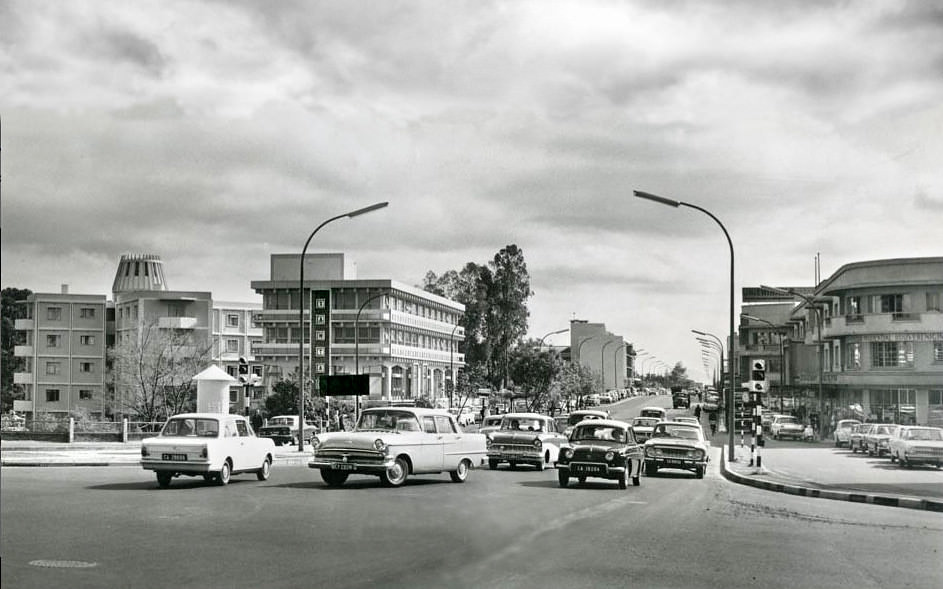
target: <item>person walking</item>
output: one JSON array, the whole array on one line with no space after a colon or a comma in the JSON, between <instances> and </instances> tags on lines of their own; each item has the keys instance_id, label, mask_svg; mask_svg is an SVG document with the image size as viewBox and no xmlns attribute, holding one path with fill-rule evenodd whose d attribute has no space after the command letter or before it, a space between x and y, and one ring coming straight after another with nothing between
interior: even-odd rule
<instances>
[{"instance_id":1,"label":"person walking","mask_svg":"<svg viewBox=\"0 0 943 589\"><path fill-rule=\"evenodd\" d=\"M702 405L698 404L695 407L694 412L694 416L699 420L700 420L701 412L701 406Z\"/></svg>"}]
</instances>

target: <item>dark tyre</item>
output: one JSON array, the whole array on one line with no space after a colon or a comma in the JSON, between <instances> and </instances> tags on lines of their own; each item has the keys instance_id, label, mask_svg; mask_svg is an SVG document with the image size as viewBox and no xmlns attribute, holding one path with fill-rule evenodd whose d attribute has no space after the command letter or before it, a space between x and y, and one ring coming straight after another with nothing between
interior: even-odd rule
<instances>
[{"instance_id":1,"label":"dark tyre","mask_svg":"<svg viewBox=\"0 0 943 589\"><path fill-rule=\"evenodd\" d=\"M451 478L452 482L459 483L463 483L467 478L469 472L470 466L468 460L462 460L459 464L456 470L449 473Z\"/></svg>"},{"instance_id":2,"label":"dark tyre","mask_svg":"<svg viewBox=\"0 0 943 589\"><path fill-rule=\"evenodd\" d=\"M699 466L696 468L695 475L696 473L696 478L701 479L704 477L705 472L705 468L703 466Z\"/></svg>"},{"instance_id":3,"label":"dark tyre","mask_svg":"<svg viewBox=\"0 0 943 589\"><path fill-rule=\"evenodd\" d=\"M637 475L637 476L632 477L632 482L633 486L640 486L640 476Z\"/></svg>"},{"instance_id":4,"label":"dark tyre","mask_svg":"<svg viewBox=\"0 0 943 589\"><path fill-rule=\"evenodd\" d=\"M658 469L656 465L652 463L645 463L645 472L646 476L655 476Z\"/></svg>"},{"instance_id":5,"label":"dark tyre","mask_svg":"<svg viewBox=\"0 0 943 589\"><path fill-rule=\"evenodd\" d=\"M558 480L560 488L564 488L568 487L569 481L569 475L568 470L564 469L560 469L558 472Z\"/></svg>"},{"instance_id":6,"label":"dark tyre","mask_svg":"<svg viewBox=\"0 0 943 589\"><path fill-rule=\"evenodd\" d=\"M619 489L627 489L628 485L628 481L630 473L630 465L626 463L625 468L622 476L619 478L618 483Z\"/></svg>"},{"instance_id":7,"label":"dark tyre","mask_svg":"<svg viewBox=\"0 0 943 589\"><path fill-rule=\"evenodd\" d=\"M216 475L216 481L218 485L223 486L227 485L230 481L231 475L231 466L229 462L225 461L222 465L220 471Z\"/></svg>"},{"instance_id":8,"label":"dark tyre","mask_svg":"<svg viewBox=\"0 0 943 589\"><path fill-rule=\"evenodd\" d=\"M385 486L393 487L397 487L401 486L405 483L408 476L409 466L406 460L401 457L397 457L393 464L381 476L381 480Z\"/></svg>"},{"instance_id":9,"label":"dark tyre","mask_svg":"<svg viewBox=\"0 0 943 589\"><path fill-rule=\"evenodd\" d=\"M336 471L325 468L321 468L320 471L321 478L329 487L337 487L342 485L347 479L350 473L346 471Z\"/></svg>"},{"instance_id":10,"label":"dark tyre","mask_svg":"<svg viewBox=\"0 0 943 589\"><path fill-rule=\"evenodd\" d=\"M257 470L256 475L258 480L263 481L268 480L270 476L271 466L271 459L268 457L266 457L263 462L260 468Z\"/></svg>"},{"instance_id":11,"label":"dark tyre","mask_svg":"<svg viewBox=\"0 0 943 589\"><path fill-rule=\"evenodd\" d=\"M578 476L577 479L579 484L584 484L586 481L586 477L584 476Z\"/></svg>"},{"instance_id":12,"label":"dark tyre","mask_svg":"<svg viewBox=\"0 0 943 589\"><path fill-rule=\"evenodd\" d=\"M497 470L499 464L498 460L493 459L489 459L488 463L490 471L491 470Z\"/></svg>"},{"instance_id":13,"label":"dark tyre","mask_svg":"<svg viewBox=\"0 0 943 589\"><path fill-rule=\"evenodd\" d=\"M895 463L897 459L895 455L892 452L889 456L891 463Z\"/></svg>"},{"instance_id":14,"label":"dark tyre","mask_svg":"<svg viewBox=\"0 0 943 589\"><path fill-rule=\"evenodd\" d=\"M157 471L156 476L159 488L165 489L169 487L173 477L172 473L167 472L163 472Z\"/></svg>"}]
</instances>

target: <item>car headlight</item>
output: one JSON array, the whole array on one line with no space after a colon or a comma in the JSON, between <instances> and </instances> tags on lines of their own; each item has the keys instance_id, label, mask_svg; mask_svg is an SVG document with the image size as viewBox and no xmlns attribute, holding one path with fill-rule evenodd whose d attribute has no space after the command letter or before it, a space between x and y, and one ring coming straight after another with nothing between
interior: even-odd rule
<instances>
[{"instance_id":1,"label":"car headlight","mask_svg":"<svg viewBox=\"0 0 943 589\"><path fill-rule=\"evenodd\" d=\"M608 451L605 455L604 459L608 462L612 462L615 457L615 453L612 451Z\"/></svg>"},{"instance_id":2,"label":"car headlight","mask_svg":"<svg viewBox=\"0 0 943 589\"><path fill-rule=\"evenodd\" d=\"M535 439L533 443L534 448L538 450L542 449L542 441L539 439Z\"/></svg>"},{"instance_id":3,"label":"car headlight","mask_svg":"<svg viewBox=\"0 0 943 589\"><path fill-rule=\"evenodd\" d=\"M375 440L374 445L376 449L377 450L381 452L386 452L388 446L387 445L383 439L377 439Z\"/></svg>"},{"instance_id":4,"label":"car headlight","mask_svg":"<svg viewBox=\"0 0 943 589\"><path fill-rule=\"evenodd\" d=\"M568 461L572 459L574 453L572 448L565 448L562 453L563 458Z\"/></svg>"},{"instance_id":5,"label":"car headlight","mask_svg":"<svg viewBox=\"0 0 943 589\"><path fill-rule=\"evenodd\" d=\"M653 447L646 447L645 450L645 455L650 457L655 455Z\"/></svg>"},{"instance_id":6,"label":"car headlight","mask_svg":"<svg viewBox=\"0 0 943 589\"><path fill-rule=\"evenodd\" d=\"M486 448L489 449L492 447L493 443L493 442L490 436L486 437Z\"/></svg>"}]
</instances>

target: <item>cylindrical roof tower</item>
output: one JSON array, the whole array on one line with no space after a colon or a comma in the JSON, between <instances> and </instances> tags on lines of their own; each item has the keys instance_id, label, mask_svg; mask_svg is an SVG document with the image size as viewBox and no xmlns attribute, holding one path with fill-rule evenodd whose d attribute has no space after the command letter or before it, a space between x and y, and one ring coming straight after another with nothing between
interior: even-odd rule
<instances>
[{"instance_id":1,"label":"cylindrical roof tower","mask_svg":"<svg viewBox=\"0 0 943 589\"><path fill-rule=\"evenodd\" d=\"M161 291L169 290L164 278L162 261L158 255L148 254L126 254L121 257L112 288L113 295L116 301L119 293L144 290Z\"/></svg>"}]
</instances>

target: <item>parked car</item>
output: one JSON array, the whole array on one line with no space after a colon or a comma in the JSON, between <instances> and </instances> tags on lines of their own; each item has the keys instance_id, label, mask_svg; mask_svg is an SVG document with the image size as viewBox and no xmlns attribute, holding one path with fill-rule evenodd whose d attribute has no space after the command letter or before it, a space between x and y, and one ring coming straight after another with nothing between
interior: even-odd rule
<instances>
[{"instance_id":1,"label":"parked car","mask_svg":"<svg viewBox=\"0 0 943 589\"><path fill-rule=\"evenodd\" d=\"M790 438L794 440L803 440L805 433L805 427L798 421L796 417L787 415L776 415L771 423L770 428L771 434L774 439Z\"/></svg>"},{"instance_id":2,"label":"parked car","mask_svg":"<svg viewBox=\"0 0 943 589\"><path fill-rule=\"evenodd\" d=\"M637 417L632 420L632 425L636 438L639 443L643 443L648 440L651 436L654 427L661 419L654 417Z\"/></svg>"},{"instance_id":3,"label":"parked car","mask_svg":"<svg viewBox=\"0 0 943 589\"><path fill-rule=\"evenodd\" d=\"M665 420L667 416L667 409L660 407L644 407L640 410L639 415L641 417L654 417L660 420Z\"/></svg>"},{"instance_id":4,"label":"parked car","mask_svg":"<svg viewBox=\"0 0 943 589\"><path fill-rule=\"evenodd\" d=\"M697 478L703 478L708 460L708 444L700 427L689 423L669 422L659 422L653 429L652 437L645 442L644 450L645 458L645 472L648 477L656 474L660 468L672 468L688 470L694 472Z\"/></svg>"},{"instance_id":5,"label":"parked car","mask_svg":"<svg viewBox=\"0 0 943 589\"><path fill-rule=\"evenodd\" d=\"M298 440L298 423L299 417L296 415L280 415L268 419L263 426L259 428L258 437L271 438L277 447L283 444L296 444ZM312 424L306 423L303 429L303 442L308 445L317 432L317 427Z\"/></svg>"},{"instance_id":6,"label":"parked car","mask_svg":"<svg viewBox=\"0 0 943 589\"><path fill-rule=\"evenodd\" d=\"M503 417L502 415L490 415L483 418L480 426L477 433L486 434L499 430Z\"/></svg>"},{"instance_id":7,"label":"parked car","mask_svg":"<svg viewBox=\"0 0 943 589\"><path fill-rule=\"evenodd\" d=\"M579 422L575 427L569 440L562 448L556 465L558 470L558 480L560 487L566 488L571 477L575 477L581 484L589 477L594 477L618 481L619 489L626 489L630 480L634 486L639 486L644 454L642 448L636 440L631 426L623 421L603 419L592 419Z\"/></svg>"},{"instance_id":8,"label":"parked car","mask_svg":"<svg viewBox=\"0 0 943 589\"><path fill-rule=\"evenodd\" d=\"M500 429L488 435L487 455L489 467L493 470L497 469L499 464L507 462L512 469L521 464L530 464L541 470L552 467L558 459L559 450L566 440L563 432L559 431L553 417L534 413L509 413L504 415Z\"/></svg>"},{"instance_id":9,"label":"parked car","mask_svg":"<svg viewBox=\"0 0 943 589\"><path fill-rule=\"evenodd\" d=\"M403 485L410 475L435 474L448 471L452 482L465 482L470 469L482 464L485 454L485 436L479 433L464 433L454 417L447 410L409 407L377 407L364 410L353 431L330 433L316 436L312 442L314 449L308 467L319 470L322 480L329 486L341 486L351 474L377 475L385 486L396 487Z\"/></svg>"},{"instance_id":10,"label":"parked car","mask_svg":"<svg viewBox=\"0 0 943 589\"><path fill-rule=\"evenodd\" d=\"M475 424L476 422L474 412L468 407L464 407L460 409L456 408L450 409L449 411L455 417L458 424L463 427Z\"/></svg>"},{"instance_id":11,"label":"parked car","mask_svg":"<svg viewBox=\"0 0 943 589\"><path fill-rule=\"evenodd\" d=\"M931 464L938 468L943 467L943 429L923 426L900 426L890 439L889 446L889 453L892 462L898 462L901 467L907 468L916 464Z\"/></svg>"},{"instance_id":12,"label":"parked car","mask_svg":"<svg viewBox=\"0 0 943 589\"><path fill-rule=\"evenodd\" d=\"M167 488L175 476L201 476L207 481L214 481L220 485L228 485L231 475L242 473L255 473L258 479L263 481L269 478L273 460L275 444L271 439L257 437L245 417L233 414L199 413L186 413L173 416L167 420L158 436L143 439L141 445L141 464L144 469L154 471L160 488Z\"/></svg>"},{"instance_id":13,"label":"parked car","mask_svg":"<svg viewBox=\"0 0 943 589\"><path fill-rule=\"evenodd\" d=\"M577 423L589 419L607 419L609 416L609 412L602 410L578 410L570 413L567 418L565 427L563 430L564 435L568 437Z\"/></svg>"},{"instance_id":14,"label":"parked car","mask_svg":"<svg viewBox=\"0 0 943 589\"><path fill-rule=\"evenodd\" d=\"M853 419L845 419L837 421L833 436L835 447L841 447L845 445L849 445L853 428L855 426L861 423L859 420Z\"/></svg>"},{"instance_id":15,"label":"parked car","mask_svg":"<svg viewBox=\"0 0 943 589\"><path fill-rule=\"evenodd\" d=\"M868 433L863 436L863 446L868 455L880 457L889 452L889 441L892 435L895 433L898 426L895 424L874 424Z\"/></svg>"},{"instance_id":16,"label":"parked car","mask_svg":"<svg viewBox=\"0 0 943 589\"><path fill-rule=\"evenodd\" d=\"M872 429L874 424L868 423L861 423L853 428L849 435L849 446L853 454L859 451L865 452L865 449L863 445L864 441L864 436Z\"/></svg>"}]
</instances>

